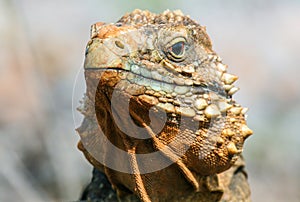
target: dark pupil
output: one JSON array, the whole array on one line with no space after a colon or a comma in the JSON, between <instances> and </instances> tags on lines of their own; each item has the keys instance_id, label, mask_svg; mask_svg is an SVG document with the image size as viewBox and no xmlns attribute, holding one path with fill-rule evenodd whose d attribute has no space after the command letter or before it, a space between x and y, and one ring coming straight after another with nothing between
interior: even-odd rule
<instances>
[{"instance_id":1,"label":"dark pupil","mask_svg":"<svg viewBox=\"0 0 300 202\"><path fill-rule=\"evenodd\" d=\"M183 42L179 42L175 44L171 47L171 52L172 50L173 54L178 55L178 56L182 54L184 49L184 43Z\"/></svg>"}]
</instances>

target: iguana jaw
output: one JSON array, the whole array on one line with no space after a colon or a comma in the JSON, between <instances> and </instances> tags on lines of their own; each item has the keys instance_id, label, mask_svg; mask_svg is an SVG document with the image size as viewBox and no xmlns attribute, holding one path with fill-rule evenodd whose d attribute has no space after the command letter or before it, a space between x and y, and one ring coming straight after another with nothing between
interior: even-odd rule
<instances>
[{"instance_id":1,"label":"iguana jaw","mask_svg":"<svg viewBox=\"0 0 300 202\"><path fill-rule=\"evenodd\" d=\"M197 144L190 144L192 150L198 152L188 152L186 156L186 164L193 170L203 175L208 175L221 172L227 169L233 164L237 157L241 152L244 141L252 132L246 125L244 118L246 110L234 102L231 98L227 99L212 90L198 86L182 86L174 84L165 83L156 80L143 78L139 75L120 69L93 68L86 70L86 74L87 80L98 79L99 84L102 95L106 94L109 102L112 103L112 94L117 91L117 104L112 104L112 108L121 118L123 123L127 123L128 116L124 116L124 106L126 109L126 102L132 102L132 106L128 105L130 114L137 114L143 122L149 124L149 109L152 108L158 112L162 111L168 114L169 123L177 124L177 129L173 128L174 132L172 137L170 128L165 128L156 136L166 145L178 134L185 131L180 131L181 124L180 120L183 118L189 122L183 127L190 130L190 135ZM169 138L167 141L163 138L164 134L168 134ZM165 85L172 86L167 88L171 92L166 92ZM179 156L184 156L184 153L177 152ZM130 130L132 126L125 124ZM159 112L156 117L160 120ZM98 115L98 119L102 119L101 115ZM104 106L95 106L100 108ZM176 153L176 147L173 152ZM200 124L195 126L198 122ZM197 141L202 143L198 144Z\"/></svg>"}]
</instances>

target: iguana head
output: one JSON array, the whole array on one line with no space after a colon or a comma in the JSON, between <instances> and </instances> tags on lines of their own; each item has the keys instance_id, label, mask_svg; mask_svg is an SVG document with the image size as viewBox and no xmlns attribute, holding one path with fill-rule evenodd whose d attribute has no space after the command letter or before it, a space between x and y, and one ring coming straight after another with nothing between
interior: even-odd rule
<instances>
[{"instance_id":1,"label":"iguana head","mask_svg":"<svg viewBox=\"0 0 300 202\"><path fill-rule=\"evenodd\" d=\"M240 154L245 140L253 132L246 126L245 115L247 109L242 107L233 100L232 95L239 89L233 85L238 77L227 73L227 66L223 64L220 58L212 49L211 42L204 28L179 11L167 11L158 15L145 11L136 10L121 18L118 22L110 24L97 23L92 26L91 39L87 46L85 62L84 66L87 85L87 96L95 110L98 124L110 141L123 149L122 136L118 134L128 132L132 142L143 142L147 138L151 139L155 135L164 146L170 147L172 152L180 158L188 168L203 176L221 172L229 168ZM141 128L148 126L148 134L142 134L133 129L137 126ZM139 153L149 151L140 147ZM90 116L87 112L85 116Z\"/></svg>"}]
</instances>

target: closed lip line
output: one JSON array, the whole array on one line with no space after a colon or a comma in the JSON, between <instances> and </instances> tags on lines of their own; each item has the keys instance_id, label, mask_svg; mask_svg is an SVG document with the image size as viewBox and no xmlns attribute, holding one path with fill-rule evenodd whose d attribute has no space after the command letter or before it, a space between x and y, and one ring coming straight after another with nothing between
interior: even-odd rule
<instances>
[{"instance_id":1,"label":"closed lip line","mask_svg":"<svg viewBox=\"0 0 300 202\"><path fill-rule=\"evenodd\" d=\"M99 71L111 71L122 72L126 72L131 74L133 78L127 78L128 80L138 84L140 83L142 85L147 85L147 84L152 87L151 82L156 83L160 83L164 85L166 87L173 88L173 91L175 87L184 87L189 88L190 91L193 88L199 88L203 90L203 93L212 92L218 93L218 94L223 97L227 97L226 96L225 90L222 90L212 85L206 85L202 84L198 85L194 84L190 85L174 83L173 81L171 82L167 82L167 80L160 79L156 79L152 77L147 77L141 74L139 74L130 70L122 68L116 67L105 67L107 68L99 67L85 67L85 70L92 71L94 70ZM174 76L173 80L177 79ZM163 78L165 77L161 75L162 79Z\"/></svg>"}]
</instances>

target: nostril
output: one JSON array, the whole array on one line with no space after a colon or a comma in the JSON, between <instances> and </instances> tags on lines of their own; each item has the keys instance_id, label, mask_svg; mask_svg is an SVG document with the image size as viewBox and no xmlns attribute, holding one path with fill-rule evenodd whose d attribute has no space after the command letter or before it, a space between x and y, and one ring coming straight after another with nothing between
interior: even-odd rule
<instances>
[{"instance_id":1,"label":"nostril","mask_svg":"<svg viewBox=\"0 0 300 202\"><path fill-rule=\"evenodd\" d=\"M124 49L124 44L123 43L119 41L115 41L115 45L119 48Z\"/></svg>"}]
</instances>

